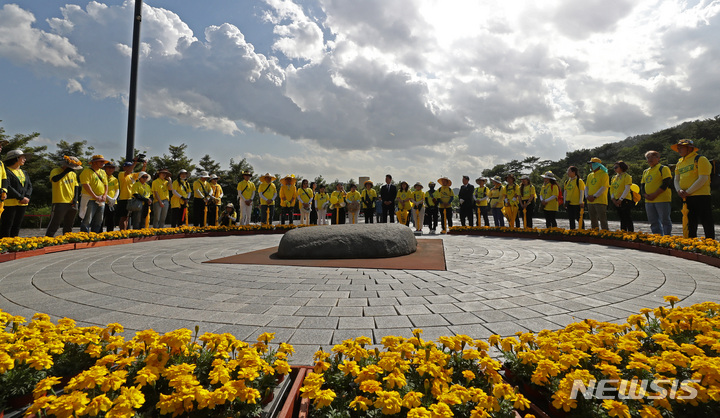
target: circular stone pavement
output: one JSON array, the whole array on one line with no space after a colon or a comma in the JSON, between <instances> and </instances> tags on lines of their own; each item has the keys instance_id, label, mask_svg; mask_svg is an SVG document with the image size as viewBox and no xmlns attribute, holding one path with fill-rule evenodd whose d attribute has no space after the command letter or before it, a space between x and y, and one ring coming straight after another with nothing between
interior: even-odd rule
<instances>
[{"instance_id":1,"label":"circular stone pavement","mask_svg":"<svg viewBox=\"0 0 720 418\"><path fill-rule=\"evenodd\" d=\"M242 339L255 339L261 332L276 332L276 342L288 341L296 348L293 364L310 364L317 348L328 350L344 339L365 335L378 344L384 335L411 336L411 329L422 328L426 339L457 333L483 339L494 333L507 336L519 331L561 328L571 322L587 318L621 322L641 308L664 305L663 295L678 295L683 306L706 301L720 302L720 269L696 262L663 255L601 245L475 236L443 236L448 271L353 269L246 265L202 264L206 260L277 246L280 235L258 235L165 240L56 253L3 263L0 278L0 309L30 318L36 311L77 320L79 325L102 325L117 321L126 327L128 337L136 330L152 328L160 332L199 325L201 332L228 332Z\"/></svg>"}]
</instances>

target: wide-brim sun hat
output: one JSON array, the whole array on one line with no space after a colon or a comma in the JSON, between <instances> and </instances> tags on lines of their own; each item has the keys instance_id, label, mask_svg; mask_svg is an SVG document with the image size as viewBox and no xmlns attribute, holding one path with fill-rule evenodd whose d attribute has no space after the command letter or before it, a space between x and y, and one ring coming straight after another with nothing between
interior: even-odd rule
<instances>
[{"instance_id":1,"label":"wide-brim sun hat","mask_svg":"<svg viewBox=\"0 0 720 418\"><path fill-rule=\"evenodd\" d=\"M600 158L596 157L592 157L590 161L588 161L588 164L595 163L601 164L602 162L602 160Z\"/></svg>"},{"instance_id":2,"label":"wide-brim sun hat","mask_svg":"<svg viewBox=\"0 0 720 418\"><path fill-rule=\"evenodd\" d=\"M479 177L475 179L475 181L478 185L481 181L486 181L488 180L484 177Z\"/></svg>"},{"instance_id":3,"label":"wide-brim sun hat","mask_svg":"<svg viewBox=\"0 0 720 418\"><path fill-rule=\"evenodd\" d=\"M495 176L490 179L490 180L496 183L501 184L502 184L502 178L498 175Z\"/></svg>"},{"instance_id":4,"label":"wide-brim sun hat","mask_svg":"<svg viewBox=\"0 0 720 418\"><path fill-rule=\"evenodd\" d=\"M268 182L268 183L276 180L276 177L271 175L268 173L265 174L260 177L260 179L261 181Z\"/></svg>"},{"instance_id":5,"label":"wide-brim sun hat","mask_svg":"<svg viewBox=\"0 0 720 418\"><path fill-rule=\"evenodd\" d=\"M77 157L64 155L66 156L63 156L63 164L62 162L63 167L72 168L70 169L76 170L80 170L84 167L82 167L82 163Z\"/></svg>"},{"instance_id":6,"label":"wide-brim sun hat","mask_svg":"<svg viewBox=\"0 0 720 418\"><path fill-rule=\"evenodd\" d=\"M695 146L693 141L689 139L682 139L678 141L678 143L671 145L671 149L676 152L680 152L678 150L678 146L683 146L692 147L694 151L695 150L700 149L696 146Z\"/></svg>"},{"instance_id":7,"label":"wide-brim sun hat","mask_svg":"<svg viewBox=\"0 0 720 418\"><path fill-rule=\"evenodd\" d=\"M164 173L170 175L171 173L168 169L164 168L158 171L158 174Z\"/></svg>"},{"instance_id":8,"label":"wide-brim sun hat","mask_svg":"<svg viewBox=\"0 0 720 418\"><path fill-rule=\"evenodd\" d=\"M99 155L93 155L91 158L90 162L91 164L97 162L102 162L106 163L110 161L103 157L103 155L97 154Z\"/></svg>"},{"instance_id":9,"label":"wide-brim sun hat","mask_svg":"<svg viewBox=\"0 0 720 418\"><path fill-rule=\"evenodd\" d=\"M505 175L505 179L509 178L507 177L512 177L515 181L516 179L516 178L514 174L512 173L508 173Z\"/></svg>"},{"instance_id":10,"label":"wide-brim sun hat","mask_svg":"<svg viewBox=\"0 0 720 418\"><path fill-rule=\"evenodd\" d=\"M424 187L420 182L416 182L413 187L413 188L417 188L418 186L422 189Z\"/></svg>"},{"instance_id":11,"label":"wide-brim sun hat","mask_svg":"<svg viewBox=\"0 0 720 418\"><path fill-rule=\"evenodd\" d=\"M103 167L104 168L116 168L116 165L113 163L109 161L110 162L105 163Z\"/></svg>"},{"instance_id":12,"label":"wide-brim sun hat","mask_svg":"<svg viewBox=\"0 0 720 418\"><path fill-rule=\"evenodd\" d=\"M142 171L138 173L138 179L139 179L146 176L149 178L150 176L147 172L143 171Z\"/></svg>"},{"instance_id":13,"label":"wide-brim sun hat","mask_svg":"<svg viewBox=\"0 0 720 418\"><path fill-rule=\"evenodd\" d=\"M218 175L214 174L211 174L210 177L211 180L215 180L219 179Z\"/></svg>"},{"instance_id":14,"label":"wide-brim sun hat","mask_svg":"<svg viewBox=\"0 0 720 418\"><path fill-rule=\"evenodd\" d=\"M375 185L374 184L371 180L366 180L363 184L364 186L368 184L372 185L371 186L371 187Z\"/></svg>"},{"instance_id":15,"label":"wide-brim sun hat","mask_svg":"<svg viewBox=\"0 0 720 418\"><path fill-rule=\"evenodd\" d=\"M530 181L530 179L529 175L524 175L522 176L521 176L519 180L526 180Z\"/></svg>"},{"instance_id":16,"label":"wide-brim sun hat","mask_svg":"<svg viewBox=\"0 0 720 418\"><path fill-rule=\"evenodd\" d=\"M189 172L185 169L181 169L178 173L178 175L185 174L186 174Z\"/></svg>"},{"instance_id":17,"label":"wide-brim sun hat","mask_svg":"<svg viewBox=\"0 0 720 418\"><path fill-rule=\"evenodd\" d=\"M207 178L211 175L206 171L201 171L199 175L200 178Z\"/></svg>"},{"instance_id":18,"label":"wide-brim sun hat","mask_svg":"<svg viewBox=\"0 0 720 418\"><path fill-rule=\"evenodd\" d=\"M428 187L432 188L431 187L436 185L436 183L431 181L431 182L428 183Z\"/></svg>"},{"instance_id":19,"label":"wide-brim sun hat","mask_svg":"<svg viewBox=\"0 0 720 418\"><path fill-rule=\"evenodd\" d=\"M234 205L233 203L229 203L225 206L228 207L230 207L234 209Z\"/></svg>"},{"instance_id":20,"label":"wide-brim sun hat","mask_svg":"<svg viewBox=\"0 0 720 418\"><path fill-rule=\"evenodd\" d=\"M543 178L551 179L553 180L557 180L557 178L554 173L550 172L552 171L547 171L540 176Z\"/></svg>"},{"instance_id":21,"label":"wide-brim sun hat","mask_svg":"<svg viewBox=\"0 0 720 418\"><path fill-rule=\"evenodd\" d=\"M446 187L450 187L452 185L452 181L447 177L442 177L438 179L437 182L442 185L444 186L446 185L442 183L448 183Z\"/></svg>"},{"instance_id":22,"label":"wide-brim sun hat","mask_svg":"<svg viewBox=\"0 0 720 418\"><path fill-rule=\"evenodd\" d=\"M246 176L244 175L252 176L252 172L248 170L245 170L241 172L241 176Z\"/></svg>"},{"instance_id":23,"label":"wide-brim sun hat","mask_svg":"<svg viewBox=\"0 0 720 418\"><path fill-rule=\"evenodd\" d=\"M284 185L290 185L295 183L296 181L296 177L294 174L290 174L280 179L280 183Z\"/></svg>"},{"instance_id":24,"label":"wide-brim sun hat","mask_svg":"<svg viewBox=\"0 0 720 418\"><path fill-rule=\"evenodd\" d=\"M3 159L3 161L11 160L12 159L19 158L20 156L24 156L28 158L32 156L32 154L26 153L25 153L20 149L17 149L9 151Z\"/></svg>"}]
</instances>

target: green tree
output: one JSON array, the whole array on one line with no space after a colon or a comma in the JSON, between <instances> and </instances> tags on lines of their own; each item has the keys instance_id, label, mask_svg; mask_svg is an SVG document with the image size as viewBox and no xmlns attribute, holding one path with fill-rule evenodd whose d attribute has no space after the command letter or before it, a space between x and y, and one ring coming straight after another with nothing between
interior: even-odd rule
<instances>
[{"instance_id":1,"label":"green tree","mask_svg":"<svg viewBox=\"0 0 720 418\"><path fill-rule=\"evenodd\" d=\"M191 163L193 160L186 155L187 145L183 143L183 144L177 146L171 145L168 146L169 154L164 154L160 157L156 156L149 158L149 165L153 167L153 171L164 168L169 170L173 179L177 178L178 174L181 169L184 169L191 173L195 170L195 165Z\"/></svg>"},{"instance_id":2,"label":"green tree","mask_svg":"<svg viewBox=\"0 0 720 418\"><path fill-rule=\"evenodd\" d=\"M219 176L222 174L220 168L220 164L213 160L207 153L199 160L196 169L199 175L199 171L206 171L210 174L214 174Z\"/></svg>"}]
</instances>

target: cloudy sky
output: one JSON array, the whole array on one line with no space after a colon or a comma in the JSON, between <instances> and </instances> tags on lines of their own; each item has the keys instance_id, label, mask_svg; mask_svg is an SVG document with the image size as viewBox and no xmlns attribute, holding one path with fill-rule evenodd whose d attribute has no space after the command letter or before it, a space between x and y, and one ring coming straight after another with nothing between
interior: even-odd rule
<instances>
[{"instance_id":1,"label":"cloudy sky","mask_svg":"<svg viewBox=\"0 0 720 418\"><path fill-rule=\"evenodd\" d=\"M445 175L458 180L462 174L476 175L497 163L533 156L556 159L571 151L662 129L684 121L720 115L720 0L548 0L543 2L462 0L146 0L144 8L136 147L157 155L167 151L168 145L188 144L189 153L196 161L207 152L226 168L230 158L247 158L256 171L345 180L366 174L381 182L386 171L401 179L427 181ZM40 142L53 146L60 140L87 140L98 152L117 158L125 153L133 0L24 0L0 3L0 118L8 134L41 132Z\"/></svg>"}]
</instances>

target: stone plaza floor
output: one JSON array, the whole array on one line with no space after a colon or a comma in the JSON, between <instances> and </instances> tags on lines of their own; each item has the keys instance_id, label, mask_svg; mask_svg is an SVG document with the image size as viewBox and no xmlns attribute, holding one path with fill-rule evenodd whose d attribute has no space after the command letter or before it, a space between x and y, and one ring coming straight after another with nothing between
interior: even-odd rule
<instances>
[{"instance_id":1,"label":"stone plaza floor","mask_svg":"<svg viewBox=\"0 0 720 418\"><path fill-rule=\"evenodd\" d=\"M320 348L327 350L344 339L365 335L378 344L384 335L411 336L411 329L423 328L425 340L451 334L466 334L476 338L486 338L492 334L511 335L518 331L556 329L585 318L621 322L640 309L666 305L662 296L676 295L683 306L706 301L720 302L720 269L693 261L651 253L599 245L538 240L471 236L425 236L418 239L443 238L448 271L374 270L370 259L366 269L207 264L201 262L278 245L281 235L257 235L164 240L64 252L6 262L0 273L0 309L29 318L36 312L75 319L79 325L101 325L117 322L125 326L128 339L134 331L149 328L164 332L183 327L193 329L197 324L202 332L228 332L243 340L254 339L262 332L276 332L276 342L289 342L297 349L292 364L311 364L313 353Z\"/></svg>"}]
</instances>

